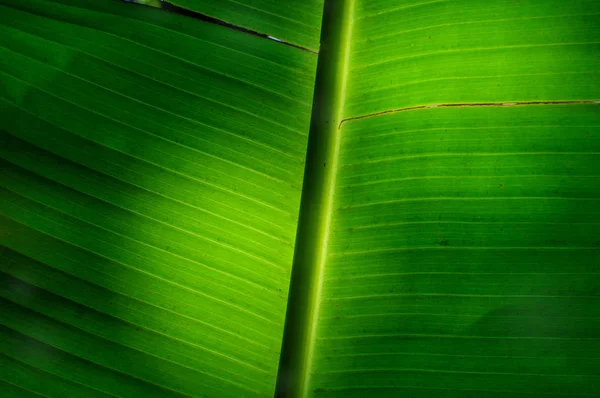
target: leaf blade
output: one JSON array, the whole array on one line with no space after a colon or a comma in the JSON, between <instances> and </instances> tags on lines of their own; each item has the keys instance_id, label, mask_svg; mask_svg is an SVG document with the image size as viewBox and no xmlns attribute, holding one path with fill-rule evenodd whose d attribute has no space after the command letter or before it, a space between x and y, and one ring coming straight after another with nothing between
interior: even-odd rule
<instances>
[{"instance_id":1,"label":"leaf blade","mask_svg":"<svg viewBox=\"0 0 600 398\"><path fill-rule=\"evenodd\" d=\"M76 394L82 384L118 396L262 396L272 394L275 383L293 248L316 58L314 54L223 27L148 8L116 2L31 1L3 3L2 24L2 185L2 289L3 351L26 367L5 377L16 386L37 368L49 375L30 390L43 395ZM27 343L38 348L28 353L22 351ZM57 377L73 381L56 383Z\"/></svg>"}]
</instances>

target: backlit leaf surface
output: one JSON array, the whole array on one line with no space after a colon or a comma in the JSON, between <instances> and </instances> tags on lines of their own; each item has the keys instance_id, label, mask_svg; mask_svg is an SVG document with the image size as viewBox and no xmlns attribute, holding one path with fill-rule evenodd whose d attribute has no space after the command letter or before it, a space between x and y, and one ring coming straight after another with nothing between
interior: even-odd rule
<instances>
[{"instance_id":1,"label":"backlit leaf surface","mask_svg":"<svg viewBox=\"0 0 600 398\"><path fill-rule=\"evenodd\" d=\"M355 0L346 92L327 262L325 266L310 392L323 397L401 396L414 397L471 397L592 396L600 387L600 299L599 295L600 233L600 108L593 104L513 105L518 102L594 101L600 99L600 3L593 1L377 1Z\"/></svg>"},{"instance_id":2,"label":"backlit leaf surface","mask_svg":"<svg viewBox=\"0 0 600 398\"><path fill-rule=\"evenodd\" d=\"M210 397L281 396L354 397L594 397L600 387L600 75L600 3L594 0L427 0L327 0L322 28L323 1L177 0L170 3L191 11L197 17L111 0L3 0L0 6L1 139L0 351L2 390L7 396L94 397L206 396ZM201 14L258 34L202 21ZM266 39L267 34L297 47Z\"/></svg>"},{"instance_id":3,"label":"backlit leaf surface","mask_svg":"<svg viewBox=\"0 0 600 398\"><path fill-rule=\"evenodd\" d=\"M272 396L281 344L317 56L309 52L213 24L155 9L114 1L31 1L2 1L1 69L2 113L2 261L2 378L19 391L52 396Z\"/></svg>"}]
</instances>

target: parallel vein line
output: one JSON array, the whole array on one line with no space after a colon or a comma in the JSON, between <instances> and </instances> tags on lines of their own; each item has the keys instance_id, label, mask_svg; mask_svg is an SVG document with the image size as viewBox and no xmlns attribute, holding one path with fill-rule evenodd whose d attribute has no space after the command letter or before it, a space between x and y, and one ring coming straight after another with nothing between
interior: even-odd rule
<instances>
[{"instance_id":1,"label":"parallel vein line","mask_svg":"<svg viewBox=\"0 0 600 398\"><path fill-rule=\"evenodd\" d=\"M216 297L196 290L188 286L181 285L175 282L170 282L178 286L183 287L205 297L225 304L231 307L260 318L270 323L277 324L275 322L244 308ZM103 257L137 271L142 272L165 281L168 280L157 275L156 275L124 263L102 255L91 250L77 245L75 243L67 241L52 235L52 237L76 247L81 248L99 256ZM46 234L46 232L30 225L28 225L12 217L6 215L4 216L35 231ZM192 277L197 276L190 271L175 268L169 265L168 267L173 271L187 274ZM232 290L235 294L244 295L243 293L229 287L214 283L223 289ZM59 224L41 215L36 216L46 220L52 223L59 225L64 228L65 224ZM29 212L29 210L21 207L25 212ZM122 249L133 254L136 254L126 249ZM35 215L35 213L31 212L30 213ZM6 233L10 235L7 231Z\"/></svg>"},{"instance_id":2,"label":"parallel vein line","mask_svg":"<svg viewBox=\"0 0 600 398\"><path fill-rule=\"evenodd\" d=\"M66 274L77 279L96 286L134 301L137 301L184 318L188 319L206 326L232 335L243 340L249 340L245 337L222 329L215 325L198 319L175 311L164 308L160 306L111 288L99 283L81 277L38 258L31 257L14 249L9 248L22 255L31 258L49 268ZM91 269L101 274L106 275L107 279L111 278L126 284L129 282L121 278L117 278L114 274L108 274L101 270L87 266ZM246 326L247 330L251 331L255 335L259 335L267 339L273 340L273 337L262 332L254 329L250 326ZM85 265L76 259L59 253L58 256L75 262L79 264L83 267ZM259 347L268 349L268 346L258 342L254 339L251 343ZM197 310L203 308L185 303L189 306ZM162 293L157 291L152 294L165 297ZM13 273L3 271L11 275Z\"/></svg>"},{"instance_id":3,"label":"parallel vein line","mask_svg":"<svg viewBox=\"0 0 600 398\"><path fill-rule=\"evenodd\" d=\"M371 352L369 353L334 354L326 355L330 358L347 357L391 356L399 355L416 356L433 356L452 357L487 358L516 359L534 359L539 360L540 356L535 356L491 355L482 355L460 354L448 354L424 352ZM573 357L569 356L565 357L549 356L545 356L542 358L550 360L572 359L585 360L600 360L600 357Z\"/></svg>"},{"instance_id":4,"label":"parallel vein line","mask_svg":"<svg viewBox=\"0 0 600 398\"><path fill-rule=\"evenodd\" d=\"M255 198L248 196L219 185L185 173L171 169L167 167L125 152L114 147L110 147L103 143L81 135L74 132L71 133L96 144L101 145L112 150L133 158L141 162L151 164L171 173L179 175L183 177L226 193L258 204L287 215L288 213L284 210ZM78 108L84 109L89 112L108 119L114 122L164 140L169 141L162 137L149 133L139 128L127 124L111 117L89 109L64 98L49 92L37 86L31 84L11 75L14 78L52 97L57 98ZM181 160L188 163L194 163L189 160L161 150L157 149L155 150L173 158ZM12 105L30 114L31 112L12 102L7 100ZM43 119L38 116L38 118L51 123L45 119ZM77 118L73 115L70 115L71 118ZM185 146L178 143L177 145ZM207 168L204 164L202 167ZM269 191L275 193L275 191Z\"/></svg>"},{"instance_id":5,"label":"parallel vein line","mask_svg":"<svg viewBox=\"0 0 600 398\"><path fill-rule=\"evenodd\" d=\"M146 48L152 51L158 52L170 57L191 65L197 68L210 71L214 73L249 85L287 99L297 103L302 104L297 98L287 96L281 93L267 89L267 88L236 77L231 76L220 71L206 67L162 50L158 49L122 36L90 26L83 25L75 21L61 19L62 22L83 27L100 33L116 37L118 39L127 41ZM195 41L200 41L216 47L222 48L226 50L236 52L249 57L258 59L267 63L273 64L278 68L290 69L295 72L306 72L294 69L284 62L278 63L262 58L250 53L247 53L193 36L185 33L167 28L140 20L96 11L92 11L95 13L108 15L112 18L121 18L131 20L141 24L151 26L160 30L164 30L175 33L177 35L184 36ZM27 10L19 9L22 11L42 17L52 19L52 17L48 17L33 10ZM62 5L62 7L82 9L89 13L90 10L74 6L68 6ZM56 3L50 7L57 8Z\"/></svg>"},{"instance_id":6,"label":"parallel vein line","mask_svg":"<svg viewBox=\"0 0 600 398\"><path fill-rule=\"evenodd\" d=\"M36 228L30 226L13 219L14 221L42 234L72 246L76 247L81 250L85 251L119 265L132 270L135 272L141 273L167 284L175 286L178 288L189 291L196 295L201 296L241 312L247 313L252 316L261 319L266 322L277 325L274 321L268 319L260 315L231 303L181 284L152 273L135 267L91 250L60 238L56 237ZM6 234L11 235L8 231Z\"/></svg>"},{"instance_id":7,"label":"parallel vein line","mask_svg":"<svg viewBox=\"0 0 600 398\"><path fill-rule=\"evenodd\" d=\"M288 130L293 133L306 137L306 134L292 129L287 125L283 125L273 120L250 112L241 108L235 107L229 104L217 101L213 99L202 96L179 87L174 86L166 82L157 80L143 73L137 69L131 69L108 60L94 55L71 45L54 41L22 29L17 29L29 35L39 37L37 38L52 42L56 45L71 49L72 51L84 54L89 57L112 66L120 70L125 70L133 74L166 86L178 91L225 107L273 124L281 128ZM75 78L97 86L121 96L125 97L150 107L157 108L141 100L134 99L119 92L112 90L70 73L65 70L57 68L49 64L44 64L44 66L52 68ZM165 72L180 76L180 75L174 72L160 68L153 64L146 64L150 67L158 69ZM42 64L37 60L32 58L20 52L17 52L21 55L36 62ZM162 109L161 110L183 118L186 117ZM118 54L120 54L108 47L107 50ZM190 80L195 81L187 76L181 76ZM128 58L133 58L126 54L122 54ZM6 48L11 52L15 50ZM145 61L137 60L143 63ZM277 109L269 108L275 110Z\"/></svg>"},{"instance_id":8,"label":"parallel vein line","mask_svg":"<svg viewBox=\"0 0 600 398\"><path fill-rule=\"evenodd\" d=\"M289 125L284 125L272 120L251 112L214 99L207 96L204 96L173 85L164 81L155 79L147 74L144 74L141 70L129 68L123 65L119 65L107 59L99 57L72 45L57 41L19 28L23 32L44 39L69 48L93 58L101 61L118 68L167 86L179 91L208 101L249 115L274 124L300 135L307 136L303 132L290 129ZM129 59L142 63L148 67L160 70L161 72L170 74L187 79L196 83L205 84L189 76L185 76L168 69L161 68L155 64L148 63L142 59L134 57L128 54L118 52L109 47L96 43L93 44L102 48L107 51ZM269 106L268 109L274 112L279 112L289 116L294 116L281 109L275 108ZM30 26L35 30L40 28L33 26L25 21L19 21L19 23ZM227 91L230 95L237 95L235 92ZM54 32L60 36L67 36L59 32ZM90 42L82 38L77 37L78 40Z\"/></svg>"},{"instance_id":9,"label":"parallel vein line","mask_svg":"<svg viewBox=\"0 0 600 398\"><path fill-rule=\"evenodd\" d=\"M92 222L73 215L39 200L2 186L0 186L9 191L28 200L32 201L57 212L61 214L110 233L131 240L140 244L182 259L192 262L217 273L221 273L237 280L263 288L255 283L224 271L221 271L206 264L167 250L124 234L115 231ZM197 234L189 233L200 239L205 240L213 244L238 253L271 266L281 271L285 271L285 267L276 264L268 260L236 248L231 247L231 246ZM79 206L76 202L65 200L65 202L70 203L74 205ZM181 247L193 251L198 251L188 246ZM244 269L249 272L256 273L248 269ZM176 242L171 239L166 242ZM263 273L261 276L266 277ZM180 228L172 227L180 230ZM150 235L156 236L154 233Z\"/></svg>"},{"instance_id":10,"label":"parallel vein line","mask_svg":"<svg viewBox=\"0 0 600 398\"><path fill-rule=\"evenodd\" d=\"M379 163L407 159L412 159L434 157L459 157L463 158L470 157L483 157L506 156L513 156L530 155L537 156L556 155L565 156L596 155L600 155L600 152L585 151L581 152L565 151L546 151L532 152L524 151L522 152L436 152L424 153L413 155L406 155L381 158L363 161L359 163L349 163L342 166L344 168L354 167L358 165Z\"/></svg>"},{"instance_id":11,"label":"parallel vein line","mask_svg":"<svg viewBox=\"0 0 600 398\"><path fill-rule=\"evenodd\" d=\"M80 333L86 335L112 343L116 345L130 349L145 355L150 356L169 363L209 376L224 382L232 384L244 389L257 393L257 391L247 386L225 378L220 377L210 372L198 369L182 364L170 359L164 358L156 354L153 354L143 350L92 332L81 328L72 324L63 321L33 309L23 306L19 303L5 297L2 298L20 307L28 308L28 310L42 317L47 318L56 323L75 329L76 333ZM37 338L18 330L21 333L37 340ZM66 352L68 352L58 347L54 347ZM80 356L79 355L69 352L72 355ZM53 345L44 342L44 344ZM231 370L227 370L234 374ZM117 369L111 368L113 370Z\"/></svg>"},{"instance_id":12,"label":"parallel vein line","mask_svg":"<svg viewBox=\"0 0 600 398\"><path fill-rule=\"evenodd\" d=\"M368 274L334 277L325 278L328 280L349 280L364 279L377 278L381 277L385 278L393 276L411 276L434 275L475 275L498 276L508 276L535 275L539 276L544 275L550 276L561 275L582 275L595 276L600 275L600 272L580 272L576 273L558 272L481 272L445 272L447 271L438 272L434 271L430 272L425 271L421 272L411 272L389 273Z\"/></svg>"},{"instance_id":13,"label":"parallel vein line","mask_svg":"<svg viewBox=\"0 0 600 398\"><path fill-rule=\"evenodd\" d=\"M572 396L596 397L596 394L579 393L575 392L563 393L554 391L550 392L542 392L524 391L520 390L516 391L512 390L498 390L476 389L465 389L445 387L438 387L418 385L375 385L370 387L360 386L352 386L336 388L327 388L322 391L353 391L357 390L359 391L364 390L368 391L370 389L388 389L392 390L411 389L427 390L446 391L476 392L489 393L527 394L537 395L565 396L569 397Z\"/></svg>"},{"instance_id":14,"label":"parallel vein line","mask_svg":"<svg viewBox=\"0 0 600 398\"><path fill-rule=\"evenodd\" d=\"M179 175L190 180L199 182L201 184L205 184L202 181L173 170L164 167L149 161L137 157L106 145L100 142L95 141L66 129L55 124L34 114L28 110L24 109L13 103L5 100L13 106L29 114L33 117L37 118L77 137L98 146L102 147L138 161L142 163L146 163L155 167L159 168L176 175ZM114 163L104 158L103 161L111 164L117 167L139 174L136 170L121 166L122 165ZM205 198L206 201L210 201L222 207L225 206L230 208L235 211L236 208L210 198ZM254 216L258 219L274 226L281 228L281 223L276 223L260 217L258 216ZM130 183L114 175L110 175L113 177L122 181L123 182ZM282 209L277 211L285 213ZM243 195L235 195L243 198ZM74 118L73 114L68 117ZM260 204L260 201L255 203ZM96 170L102 173L102 171ZM254 202L256 200L250 200Z\"/></svg>"},{"instance_id":15,"label":"parallel vein line","mask_svg":"<svg viewBox=\"0 0 600 398\"><path fill-rule=\"evenodd\" d=\"M487 47L476 47L454 50L445 50L426 53L420 53L408 56L398 57L360 66L352 69L354 70L358 70L370 67L408 59L419 58L443 54L449 54L465 52L486 51L490 51L506 49L523 48L548 47L559 46L571 46L595 44L600 44L600 41L592 41L588 42L580 42L558 43L529 44L507 45L502 45Z\"/></svg>"},{"instance_id":16,"label":"parallel vein line","mask_svg":"<svg viewBox=\"0 0 600 398\"><path fill-rule=\"evenodd\" d=\"M153 245L133 238L114 231L91 222L80 218L49 205L27 197L17 192L7 189L9 191L28 200L38 203L44 207L53 210L58 213L83 223L110 233L133 241L167 254L201 266L209 270L257 287L263 288L265 287L255 283L224 271L215 268L203 263L181 255L174 253ZM40 214L35 213L25 208L12 203L11 205L19 208L24 211L50 221L51 222L57 224L58 223ZM112 246L118 247L119 249L133 253L128 249L104 242ZM275 266L274 268L284 270L282 267ZM68 227L66 223L64 224L59 224L64 227ZM225 289L229 289L226 285L221 287ZM235 293L241 294L239 291Z\"/></svg>"},{"instance_id":17,"label":"parallel vein line","mask_svg":"<svg viewBox=\"0 0 600 398\"><path fill-rule=\"evenodd\" d=\"M424 83L452 81L457 80L464 80L485 79L496 78L536 76L552 76L575 75L590 75L590 79L598 74L594 71L588 71L586 72L559 72L537 73L511 74L484 75L466 76L451 76L436 78L413 81L409 81L405 83L394 85L387 85L386 87L372 90L365 90L365 93L373 94L374 93L384 92L391 89L397 89L401 87L405 87ZM364 105L379 102L375 99L373 100L361 100L361 105Z\"/></svg>"},{"instance_id":18,"label":"parallel vein line","mask_svg":"<svg viewBox=\"0 0 600 398\"><path fill-rule=\"evenodd\" d=\"M268 371L244 361L230 356L226 354L192 342L170 335L148 327L144 326L123 318L98 310L78 301L73 300L59 293L55 293L43 288L37 286L35 287L48 293L53 294L87 309L98 312L104 315L129 325L135 328L142 329L163 337L169 340L177 341L181 343L220 357L240 364L260 373L268 373ZM50 315L41 312L28 306L15 301L11 298L4 296L4 298L37 313L41 314L57 321L63 323L79 328L79 327L61 320ZM189 354L183 353L183 355L189 358L195 359L196 357ZM228 369L228 371L239 376L242 375ZM113 341L118 344L123 344L115 341Z\"/></svg>"},{"instance_id":19,"label":"parallel vein line","mask_svg":"<svg viewBox=\"0 0 600 398\"><path fill-rule=\"evenodd\" d=\"M330 254L331 257L337 256L339 257L365 254L388 253L407 251L425 251L429 250L442 251L451 250L449 251L468 250L476 251L481 250L497 250L499 251L508 250L574 250L578 251L585 250L600 250L600 247L590 246L514 246L510 247L506 246L429 246L418 246L416 247L399 247L369 250L336 252Z\"/></svg>"},{"instance_id":20,"label":"parallel vein line","mask_svg":"<svg viewBox=\"0 0 600 398\"><path fill-rule=\"evenodd\" d=\"M422 334L409 333L405 334L367 334L343 336L331 337L319 337L318 339L323 341L334 340L349 340L360 339L383 338L412 339L426 338L439 339L476 339L491 340L496 339L519 340L578 340L591 341L600 340L600 337L575 337L523 336L488 336L466 335L434 334Z\"/></svg>"},{"instance_id":21,"label":"parallel vein line","mask_svg":"<svg viewBox=\"0 0 600 398\"><path fill-rule=\"evenodd\" d=\"M345 141L361 141L374 140L378 138L399 135L409 135L409 133L420 133L419 136L424 132L441 131L449 131L482 130L511 130L515 129L520 130L532 128L541 128L545 129L550 128L598 128L600 125L571 125L567 124L561 125L540 125L534 124L532 125L516 125L504 126L500 125L492 126L471 126L449 127L434 127L418 129L413 129L389 132L379 134L351 136L352 137L344 137ZM481 140L483 137L479 137L472 139L462 139L456 141L470 141ZM412 142L435 142L435 140L420 140ZM377 147L381 145L375 145L372 147Z\"/></svg>"},{"instance_id":22,"label":"parallel vein line","mask_svg":"<svg viewBox=\"0 0 600 398\"><path fill-rule=\"evenodd\" d=\"M434 220L430 221L412 221L392 223L368 224L347 226L338 228L335 231L344 231L350 228L353 230L370 229L393 227L408 225L427 225L448 224L471 225L504 225L508 226L517 225L599 225L600 222L564 222L542 221L521 222L509 221L498 222L498 221L483 222L475 221L449 221Z\"/></svg>"},{"instance_id":23,"label":"parallel vein line","mask_svg":"<svg viewBox=\"0 0 600 398\"><path fill-rule=\"evenodd\" d=\"M283 239L255 227L226 217L208 210L169 196L163 194L125 180L118 176L114 175L108 174L100 170L83 165L57 154L53 153L52 154L64 160L72 163L80 167L84 167L96 173L100 174L103 178L108 177L127 185L131 186L149 193L179 204L220 219L241 226L239 227L247 228L268 237L281 242L286 243ZM104 200L72 186L64 184L64 183L37 173L19 164L17 165L33 173L48 179L52 181L87 195L92 196L100 200ZM111 202L106 202L117 206L116 204ZM16 164L12 160L10 163ZM195 217L191 219L197 220ZM119 190L118 192L123 192Z\"/></svg>"},{"instance_id":24,"label":"parallel vein line","mask_svg":"<svg viewBox=\"0 0 600 398\"><path fill-rule=\"evenodd\" d=\"M355 208L368 207L378 205L383 205L409 202L432 201L466 201L471 200L476 201L513 200L562 200L585 201L600 201L600 198L589 198L567 197L552 196L544 197L525 196L503 197L432 197L410 198L398 199L385 201L371 202L345 206L338 210L345 210Z\"/></svg>"},{"instance_id":25,"label":"parallel vein line","mask_svg":"<svg viewBox=\"0 0 600 398\"><path fill-rule=\"evenodd\" d=\"M149 302L144 300L116 290L87 279L63 269L55 266L47 262L27 256L29 258L42 264L46 267L64 274L79 281L92 285L116 295L124 297L135 302L136 301L157 309L175 315L173 316L184 318L213 329L220 333L227 334L244 341L249 344L254 345L263 349L268 349L268 346L258 342L256 339L250 339L231 331L201 320ZM45 288L41 286L38 281L25 280L18 272L14 274L13 270L2 267L1 270L7 274L39 288L72 301L71 298ZM151 316L151 314L140 310L135 311L145 315ZM221 339L217 333L216 338L225 344L228 341ZM61 256L76 261L76 260L62 254ZM49 278L56 279L45 274L43 278ZM112 315L103 311L90 307L97 311ZM268 337L257 331L252 332ZM123 280L111 275L112 278ZM10 262L17 264L14 261L8 260ZM107 274L98 270L97 272ZM129 308L131 307L121 304ZM154 294L161 294L157 292Z\"/></svg>"},{"instance_id":26,"label":"parallel vein line","mask_svg":"<svg viewBox=\"0 0 600 398\"><path fill-rule=\"evenodd\" d=\"M49 398L52 398L40 393L36 392L25 387L20 385L15 384L11 382L0 376L0 380L3 382L13 386L20 390L22 390L37 396ZM1 355L7 355L3 353L2 353Z\"/></svg>"},{"instance_id":27,"label":"parallel vein line","mask_svg":"<svg viewBox=\"0 0 600 398\"><path fill-rule=\"evenodd\" d=\"M117 369L101 364L79 355L65 350L52 344L44 342L44 341L32 336L12 327L2 325L2 327L9 329L29 339L34 340L40 343L51 347L66 354L77 358L96 367L120 374L128 378L134 379L162 389L174 392L174 393L188 397L193 397L189 395L177 390L156 383ZM65 325L75 328L72 325L66 324ZM38 315L45 317L44 313ZM81 332L86 333L85 331L81 330Z\"/></svg>"},{"instance_id":28,"label":"parallel vein line","mask_svg":"<svg viewBox=\"0 0 600 398\"><path fill-rule=\"evenodd\" d=\"M387 294L365 295L357 296L335 297L330 297L329 300L334 301L343 301L347 300L351 301L356 300L360 301L361 300L385 298L414 297L451 297L494 298L600 298L598 295L528 295L508 295L510 294L503 295L495 294L497 295L489 294L468 294L446 293L399 293L397 294Z\"/></svg>"},{"instance_id":29,"label":"parallel vein line","mask_svg":"<svg viewBox=\"0 0 600 398\"><path fill-rule=\"evenodd\" d=\"M381 11L368 14L366 13L356 18L357 21L367 18L378 16L397 11L413 8L436 3L442 3L448 0L434 0L418 3L395 7L385 9Z\"/></svg>"},{"instance_id":30,"label":"parallel vein line","mask_svg":"<svg viewBox=\"0 0 600 398\"><path fill-rule=\"evenodd\" d=\"M367 318L394 317L438 317L461 318L472 318L481 319L484 314L463 314L441 313L412 312L402 313L393 313L374 313L355 315L344 315L323 317L320 319L332 321L337 323L339 320ZM570 316L558 316L536 315L531 315L527 314L523 315L490 315L486 314L485 317L494 318L532 318L555 319L595 320L596 319L600 319L600 317ZM440 322L437 324L445 324L445 322ZM334 298L329 298L332 300L337 300ZM600 296L593 296L599 298Z\"/></svg>"},{"instance_id":31,"label":"parallel vein line","mask_svg":"<svg viewBox=\"0 0 600 398\"><path fill-rule=\"evenodd\" d=\"M357 183L340 186L337 188L349 188L381 184L394 183L408 181L424 180L445 179L500 179L523 178L594 178L600 178L600 175L579 175L565 174L561 175L541 174L510 174L506 175L453 175L431 176L422 176L412 177L394 178L374 180L360 183ZM600 155L599 153L584 152L587 154ZM571 155L571 153L562 152L561 154ZM526 154L531 156L531 153ZM427 157L430 155L423 155ZM479 156L476 153L475 156Z\"/></svg>"},{"instance_id":32,"label":"parallel vein line","mask_svg":"<svg viewBox=\"0 0 600 398\"><path fill-rule=\"evenodd\" d=\"M353 369L334 371L329 371L319 372L322 374L354 373L364 373L387 372L414 372L437 373L462 374L494 375L521 376L557 377L600 377L600 375L584 374L586 375L576 374L554 374L532 373L521 373L499 372L488 372L466 371L445 370L439 369L400 368L395 369L389 368L382 368L380 369Z\"/></svg>"},{"instance_id":33,"label":"parallel vein line","mask_svg":"<svg viewBox=\"0 0 600 398\"><path fill-rule=\"evenodd\" d=\"M65 381L93 390L105 395L113 397L118 398L118 396L88 385L79 382L68 378L63 375L59 375L55 373L51 372L36 365L29 363L17 358L11 356L3 352L0 355L6 357L27 367L33 368L37 371L44 373Z\"/></svg>"},{"instance_id":34,"label":"parallel vein line","mask_svg":"<svg viewBox=\"0 0 600 398\"><path fill-rule=\"evenodd\" d=\"M536 16L512 18L494 19L458 22L430 25L418 28L400 31L394 31L393 33L389 33L377 35L365 35L368 39L363 40L359 39L354 42L358 43L364 43L368 41L373 41L384 38L419 31L443 27L465 25L480 24L484 24L497 22L522 21L541 19L552 19L570 17L577 17L596 16L600 14L596 13L588 13L584 14L570 14L554 15Z\"/></svg>"},{"instance_id":35,"label":"parallel vein line","mask_svg":"<svg viewBox=\"0 0 600 398\"><path fill-rule=\"evenodd\" d=\"M208 239L201 234L175 225L168 222L157 219L151 216L138 211L127 208L91 194L69 186L57 181L51 179L47 179L60 186L74 191L80 194L106 204L117 208L128 213L134 214L149 220L166 226L170 228L178 230L188 235L197 237L204 240ZM251 239L237 233L231 235L237 237L238 240L246 240L256 246L269 247L265 244ZM4 188L19 195L44 205L48 205L38 200L25 195L8 187L6 183L0 183L0 187ZM229 245L219 242L215 243L225 248L229 248ZM216 226L211 226L211 230L225 231ZM190 216L175 211L175 214L181 215L187 218L191 218ZM184 248L194 250L190 247L186 245L183 245ZM288 243L282 240L278 239L277 240L284 244ZM74 217L82 221L87 222L87 221L77 217ZM83 208L74 201L72 203ZM58 211L61 211L56 208L50 207ZM213 244L213 240L208 240ZM151 234L152 236L156 236L155 234ZM120 192L122 191L114 190Z\"/></svg>"}]
</instances>

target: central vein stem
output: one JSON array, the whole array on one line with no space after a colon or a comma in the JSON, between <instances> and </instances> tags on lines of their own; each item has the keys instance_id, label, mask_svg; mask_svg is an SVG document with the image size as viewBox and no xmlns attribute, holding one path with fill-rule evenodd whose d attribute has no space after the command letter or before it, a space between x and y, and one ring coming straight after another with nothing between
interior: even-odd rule
<instances>
[{"instance_id":1,"label":"central vein stem","mask_svg":"<svg viewBox=\"0 0 600 398\"><path fill-rule=\"evenodd\" d=\"M346 88L346 79L350 39L353 18L354 0L325 0L320 46L303 186L285 325L276 391L276 397L304 398L308 392L317 327L323 271L326 259L339 150L340 136L339 126L343 117L342 113Z\"/></svg>"}]
</instances>

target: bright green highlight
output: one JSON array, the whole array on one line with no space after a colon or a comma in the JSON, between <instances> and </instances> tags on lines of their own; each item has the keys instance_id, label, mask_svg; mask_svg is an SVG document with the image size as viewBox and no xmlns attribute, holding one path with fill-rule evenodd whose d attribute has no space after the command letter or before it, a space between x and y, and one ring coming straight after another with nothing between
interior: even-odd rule
<instances>
[{"instance_id":1,"label":"bright green highlight","mask_svg":"<svg viewBox=\"0 0 600 398\"><path fill-rule=\"evenodd\" d=\"M1 91L2 237L2 359L9 370L1 372L4 381L35 393L51 396L247 396L272 396L275 388L302 183L317 55L258 37L159 10L115 1L31 1L9 1L2 3Z\"/></svg>"}]
</instances>

